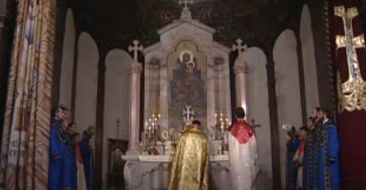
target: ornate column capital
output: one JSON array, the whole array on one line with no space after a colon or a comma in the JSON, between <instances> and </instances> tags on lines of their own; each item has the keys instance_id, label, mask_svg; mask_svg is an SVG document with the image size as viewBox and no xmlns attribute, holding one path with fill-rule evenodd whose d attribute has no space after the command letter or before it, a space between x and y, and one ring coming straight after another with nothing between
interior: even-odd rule
<instances>
[{"instance_id":1,"label":"ornate column capital","mask_svg":"<svg viewBox=\"0 0 366 190\"><path fill-rule=\"evenodd\" d=\"M136 63L131 64L131 74L141 74L143 68L141 63L136 62Z\"/></svg>"},{"instance_id":2,"label":"ornate column capital","mask_svg":"<svg viewBox=\"0 0 366 190\"><path fill-rule=\"evenodd\" d=\"M248 66L247 62L243 61L245 62L241 62L237 61L234 65L234 73L237 74L242 73L246 73L248 72L248 68L247 64Z\"/></svg>"}]
</instances>

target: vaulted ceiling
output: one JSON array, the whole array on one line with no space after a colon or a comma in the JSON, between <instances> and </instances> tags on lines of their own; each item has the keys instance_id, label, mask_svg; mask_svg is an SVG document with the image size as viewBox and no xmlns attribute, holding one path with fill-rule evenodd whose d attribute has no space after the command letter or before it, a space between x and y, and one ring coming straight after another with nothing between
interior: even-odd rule
<instances>
[{"instance_id":1,"label":"vaulted ceiling","mask_svg":"<svg viewBox=\"0 0 366 190\"><path fill-rule=\"evenodd\" d=\"M88 31L96 40L98 45L110 48L125 48L134 39L138 39L145 45L149 45L158 41L158 36L156 30L179 18L181 10L178 0L78 0L74 6L77 11L77 22L79 22L82 30ZM301 8L301 0L296 1L290 0L281 0L281 2L276 2L279 0L194 0L195 3L191 6L192 17L207 25L217 29L215 40L225 44L230 45L239 37L248 43L257 44L263 43L264 37L276 32L274 26L281 29L281 23L288 24L293 12L300 12Z\"/></svg>"}]
</instances>

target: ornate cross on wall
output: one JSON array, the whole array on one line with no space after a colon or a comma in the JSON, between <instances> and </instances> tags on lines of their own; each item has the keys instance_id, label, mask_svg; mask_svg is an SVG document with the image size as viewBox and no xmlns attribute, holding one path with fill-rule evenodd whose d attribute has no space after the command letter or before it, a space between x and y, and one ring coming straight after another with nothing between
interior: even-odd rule
<instances>
[{"instance_id":1,"label":"ornate cross on wall","mask_svg":"<svg viewBox=\"0 0 366 190\"><path fill-rule=\"evenodd\" d=\"M179 0L178 4L179 3L181 5L183 5L183 9L181 15L181 19L191 19L192 17L191 18L191 13L188 6L189 4L193 4L195 2L192 0Z\"/></svg>"},{"instance_id":2,"label":"ornate cross on wall","mask_svg":"<svg viewBox=\"0 0 366 190\"><path fill-rule=\"evenodd\" d=\"M357 48L365 48L364 35L354 36L352 22L355 17L359 15L356 7L346 9L343 5L334 7L334 12L335 16L340 17L343 22L345 36L336 35L336 51L341 48L345 48L346 52L347 60L348 71L349 75L347 81L341 84L340 90L341 92L340 96L341 101L340 102L341 110L345 109L348 111L362 110L366 110L366 83L361 76L361 72L359 63L356 51Z\"/></svg>"},{"instance_id":3,"label":"ornate cross on wall","mask_svg":"<svg viewBox=\"0 0 366 190\"><path fill-rule=\"evenodd\" d=\"M133 42L133 46L129 46L128 49L131 52L133 52L133 55L135 63L139 62L138 61L138 51L143 51L143 46L141 45L139 45L139 41L138 40L134 40Z\"/></svg>"},{"instance_id":4,"label":"ornate cross on wall","mask_svg":"<svg viewBox=\"0 0 366 190\"><path fill-rule=\"evenodd\" d=\"M195 114L191 106L187 105L186 105L183 111L183 120L185 124L188 124L192 122L194 115Z\"/></svg>"}]
</instances>

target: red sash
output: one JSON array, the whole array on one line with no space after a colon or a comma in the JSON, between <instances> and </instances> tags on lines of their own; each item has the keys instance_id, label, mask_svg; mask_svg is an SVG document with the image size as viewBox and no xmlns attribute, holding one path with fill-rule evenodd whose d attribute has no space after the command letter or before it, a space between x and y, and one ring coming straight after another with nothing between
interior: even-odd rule
<instances>
[{"instance_id":1,"label":"red sash","mask_svg":"<svg viewBox=\"0 0 366 190\"><path fill-rule=\"evenodd\" d=\"M80 146L78 143L76 147L75 146L76 156L79 163L83 163L83 160L80 148Z\"/></svg>"}]
</instances>

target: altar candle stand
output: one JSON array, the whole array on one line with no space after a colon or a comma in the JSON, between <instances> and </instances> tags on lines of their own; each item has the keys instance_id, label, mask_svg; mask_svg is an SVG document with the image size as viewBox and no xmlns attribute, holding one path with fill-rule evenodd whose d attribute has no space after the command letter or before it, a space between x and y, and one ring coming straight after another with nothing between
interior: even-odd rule
<instances>
[{"instance_id":1,"label":"altar candle stand","mask_svg":"<svg viewBox=\"0 0 366 190\"><path fill-rule=\"evenodd\" d=\"M221 140L221 146L219 152L222 154L224 154L225 151L227 151L227 140L225 137L225 132L230 124L228 117L227 117L222 113L219 114L215 113L215 118L216 122L215 126L215 130L217 130L218 134L218 138L215 134L215 139L217 139Z\"/></svg>"},{"instance_id":2,"label":"altar candle stand","mask_svg":"<svg viewBox=\"0 0 366 190\"><path fill-rule=\"evenodd\" d=\"M157 142L159 139L158 135L159 131L159 125L158 125L160 117L160 114L152 114L150 118L149 117L145 123L146 126L145 127L147 131L147 143L148 149L147 147L148 152L154 152L154 154L158 154L157 153L155 146L157 145Z\"/></svg>"}]
</instances>

